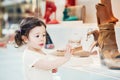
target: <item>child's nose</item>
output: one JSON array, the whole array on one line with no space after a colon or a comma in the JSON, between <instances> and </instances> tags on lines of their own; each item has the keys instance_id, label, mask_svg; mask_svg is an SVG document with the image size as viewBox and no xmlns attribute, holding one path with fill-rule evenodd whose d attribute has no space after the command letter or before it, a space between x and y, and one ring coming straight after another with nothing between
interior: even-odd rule
<instances>
[{"instance_id":1,"label":"child's nose","mask_svg":"<svg viewBox=\"0 0 120 80\"><path fill-rule=\"evenodd\" d=\"M40 39L40 41L44 41L44 36L41 36Z\"/></svg>"}]
</instances>

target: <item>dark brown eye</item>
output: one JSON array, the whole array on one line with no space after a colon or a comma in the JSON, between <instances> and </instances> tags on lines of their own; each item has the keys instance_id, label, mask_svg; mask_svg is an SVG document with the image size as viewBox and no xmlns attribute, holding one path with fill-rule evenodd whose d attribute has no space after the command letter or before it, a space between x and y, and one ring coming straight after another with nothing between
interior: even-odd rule
<instances>
[{"instance_id":1,"label":"dark brown eye","mask_svg":"<svg viewBox=\"0 0 120 80\"><path fill-rule=\"evenodd\" d=\"M45 35L47 34L43 34L43 37L47 36Z\"/></svg>"},{"instance_id":2,"label":"dark brown eye","mask_svg":"<svg viewBox=\"0 0 120 80\"><path fill-rule=\"evenodd\" d=\"M37 39L39 36L40 35L36 35Z\"/></svg>"}]
</instances>

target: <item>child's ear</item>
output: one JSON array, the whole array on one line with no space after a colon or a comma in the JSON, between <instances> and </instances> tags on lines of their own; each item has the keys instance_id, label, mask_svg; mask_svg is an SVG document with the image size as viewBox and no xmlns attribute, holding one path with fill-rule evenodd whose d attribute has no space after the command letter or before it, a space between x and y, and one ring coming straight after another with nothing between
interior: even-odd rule
<instances>
[{"instance_id":1,"label":"child's ear","mask_svg":"<svg viewBox=\"0 0 120 80\"><path fill-rule=\"evenodd\" d=\"M26 43L28 42L28 40L27 36L22 36L22 40Z\"/></svg>"}]
</instances>

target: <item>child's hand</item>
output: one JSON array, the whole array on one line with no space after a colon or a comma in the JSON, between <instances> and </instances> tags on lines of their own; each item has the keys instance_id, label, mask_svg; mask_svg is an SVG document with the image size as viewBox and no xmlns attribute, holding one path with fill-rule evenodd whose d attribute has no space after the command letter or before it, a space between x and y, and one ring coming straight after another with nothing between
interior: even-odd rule
<instances>
[{"instance_id":1,"label":"child's hand","mask_svg":"<svg viewBox=\"0 0 120 80\"><path fill-rule=\"evenodd\" d=\"M69 45L66 46L66 50L65 57L66 57L70 58L72 54L73 51L72 50L71 46Z\"/></svg>"},{"instance_id":2,"label":"child's hand","mask_svg":"<svg viewBox=\"0 0 120 80\"><path fill-rule=\"evenodd\" d=\"M52 73L56 73L57 72L57 68L53 69L52 68Z\"/></svg>"}]
</instances>

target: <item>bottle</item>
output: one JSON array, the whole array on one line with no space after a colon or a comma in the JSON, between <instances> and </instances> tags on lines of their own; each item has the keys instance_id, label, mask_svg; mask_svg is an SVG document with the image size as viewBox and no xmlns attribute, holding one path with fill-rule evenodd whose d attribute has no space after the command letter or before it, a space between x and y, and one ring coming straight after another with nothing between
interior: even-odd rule
<instances>
[{"instance_id":1,"label":"bottle","mask_svg":"<svg viewBox=\"0 0 120 80\"><path fill-rule=\"evenodd\" d=\"M54 47L54 45L50 36L47 31L46 33L46 41L45 48L48 49L53 49Z\"/></svg>"}]
</instances>

